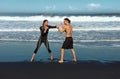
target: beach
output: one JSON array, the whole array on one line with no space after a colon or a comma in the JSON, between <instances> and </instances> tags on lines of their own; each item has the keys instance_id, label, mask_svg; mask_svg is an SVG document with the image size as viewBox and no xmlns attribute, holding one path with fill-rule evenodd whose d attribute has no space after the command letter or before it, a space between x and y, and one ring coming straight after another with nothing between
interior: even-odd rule
<instances>
[{"instance_id":1,"label":"beach","mask_svg":"<svg viewBox=\"0 0 120 79\"><path fill-rule=\"evenodd\" d=\"M51 62L47 63L43 62L37 62L33 63L25 62L12 62L0 63L0 78L3 79L119 79L120 77L120 62L105 63L101 63L96 61L79 61L79 62L75 64L70 62L68 63L60 64L56 62Z\"/></svg>"},{"instance_id":2,"label":"beach","mask_svg":"<svg viewBox=\"0 0 120 79\"><path fill-rule=\"evenodd\" d=\"M64 63L59 65L58 61L60 58L60 50L64 41L65 37L65 33L62 34L58 33L57 29L50 29L48 36L49 43L54 57L54 61L50 61L49 56L49 54L44 44L42 44L39 50L36 55L33 63L29 62L32 55L36 47L37 41L40 35L39 28L41 26L43 18L48 18L48 21L50 18L50 25L54 25L57 23L61 23L65 15L61 16L56 16L58 17L48 15L48 17L44 16L45 15L28 16L24 16L20 15L22 16L0 16L0 69L0 79L9 79L7 78L14 79L49 79L47 78L54 79L120 79L120 26L119 17L118 15L112 16L114 15L108 15L103 16L95 15L93 16L89 15L89 18L87 14L83 16L81 15L68 16L68 18L72 19L73 30L73 34L74 48L76 52L76 55L78 62L76 63L73 62L72 59L73 58L70 50L65 50Z\"/></svg>"},{"instance_id":3,"label":"beach","mask_svg":"<svg viewBox=\"0 0 120 79\"><path fill-rule=\"evenodd\" d=\"M53 52L54 60L52 61L49 60L49 55L46 49L43 44L39 50L35 58L35 60L33 63L29 62L29 58L30 59L34 49L36 46L36 42L31 42L11 41L13 42L6 41L2 41L0 45L1 54L0 57L0 78L3 79L9 79L7 78L14 79L56 79L81 79L79 78L86 79L119 79L120 77L120 61L119 59L120 55L119 53L120 49L116 47L81 47L74 45L74 49L75 47L78 62L76 63L75 64L72 60L72 56L69 50L65 50L65 61L63 64L59 64L58 62L60 55L60 50L62 43L56 43L50 42L51 48L51 49Z\"/></svg>"}]
</instances>

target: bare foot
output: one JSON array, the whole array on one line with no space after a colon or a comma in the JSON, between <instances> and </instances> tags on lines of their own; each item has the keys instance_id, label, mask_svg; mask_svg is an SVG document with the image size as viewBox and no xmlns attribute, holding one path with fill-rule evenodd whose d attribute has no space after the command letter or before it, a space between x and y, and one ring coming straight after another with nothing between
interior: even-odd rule
<instances>
[{"instance_id":1,"label":"bare foot","mask_svg":"<svg viewBox=\"0 0 120 79\"><path fill-rule=\"evenodd\" d=\"M30 59L30 62L33 62L34 60L35 59Z\"/></svg>"},{"instance_id":2,"label":"bare foot","mask_svg":"<svg viewBox=\"0 0 120 79\"><path fill-rule=\"evenodd\" d=\"M62 60L57 61L60 63L61 63L65 62Z\"/></svg>"},{"instance_id":3,"label":"bare foot","mask_svg":"<svg viewBox=\"0 0 120 79\"><path fill-rule=\"evenodd\" d=\"M78 61L75 59L72 60L76 63Z\"/></svg>"}]
</instances>

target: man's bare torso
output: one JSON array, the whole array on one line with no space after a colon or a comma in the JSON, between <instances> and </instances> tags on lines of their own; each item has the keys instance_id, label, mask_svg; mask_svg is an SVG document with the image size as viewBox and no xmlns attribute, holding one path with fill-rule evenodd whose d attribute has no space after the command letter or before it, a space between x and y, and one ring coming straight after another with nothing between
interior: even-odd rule
<instances>
[{"instance_id":1,"label":"man's bare torso","mask_svg":"<svg viewBox=\"0 0 120 79\"><path fill-rule=\"evenodd\" d=\"M66 37L72 37L72 26L70 25L66 26L65 27Z\"/></svg>"}]
</instances>

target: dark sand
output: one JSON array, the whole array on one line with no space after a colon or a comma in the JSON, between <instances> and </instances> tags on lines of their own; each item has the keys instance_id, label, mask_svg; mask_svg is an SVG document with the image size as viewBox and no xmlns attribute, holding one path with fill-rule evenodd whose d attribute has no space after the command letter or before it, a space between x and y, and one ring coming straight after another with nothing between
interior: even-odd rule
<instances>
[{"instance_id":1,"label":"dark sand","mask_svg":"<svg viewBox=\"0 0 120 79\"><path fill-rule=\"evenodd\" d=\"M96 61L80 61L75 64L73 62L69 62L62 64L60 64L56 62L50 62L44 63L46 62L37 62L33 63L27 62L1 62L0 65L0 79L120 79L120 62L115 62L103 63Z\"/></svg>"}]
</instances>

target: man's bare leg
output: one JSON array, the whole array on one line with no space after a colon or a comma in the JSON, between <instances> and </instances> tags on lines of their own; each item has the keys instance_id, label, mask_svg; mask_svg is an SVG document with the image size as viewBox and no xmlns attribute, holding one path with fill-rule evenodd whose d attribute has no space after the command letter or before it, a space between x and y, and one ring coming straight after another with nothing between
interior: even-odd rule
<instances>
[{"instance_id":1,"label":"man's bare leg","mask_svg":"<svg viewBox=\"0 0 120 79\"><path fill-rule=\"evenodd\" d=\"M71 50L73 57L73 61L76 62L77 62L75 50L73 49L71 49Z\"/></svg>"},{"instance_id":2,"label":"man's bare leg","mask_svg":"<svg viewBox=\"0 0 120 79\"><path fill-rule=\"evenodd\" d=\"M36 54L34 52L30 60L30 62L33 62L34 58Z\"/></svg>"},{"instance_id":3,"label":"man's bare leg","mask_svg":"<svg viewBox=\"0 0 120 79\"><path fill-rule=\"evenodd\" d=\"M64 62L64 49L61 49L61 57L59 61L57 62L62 63Z\"/></svg>"}]
</instances>

